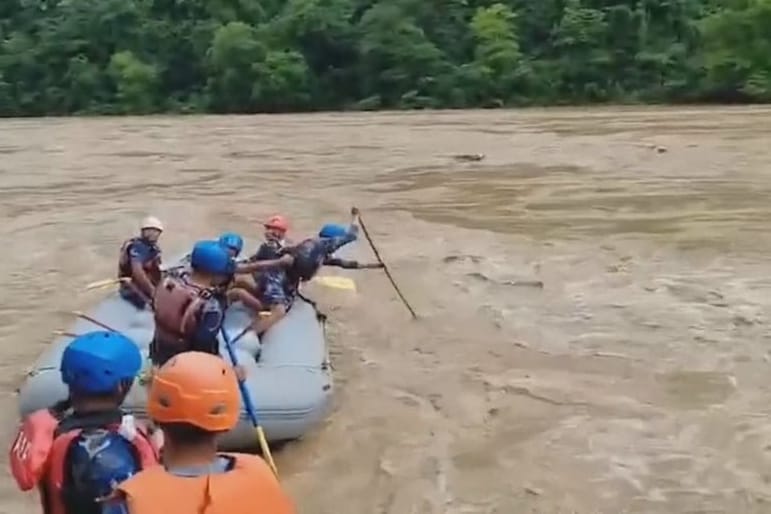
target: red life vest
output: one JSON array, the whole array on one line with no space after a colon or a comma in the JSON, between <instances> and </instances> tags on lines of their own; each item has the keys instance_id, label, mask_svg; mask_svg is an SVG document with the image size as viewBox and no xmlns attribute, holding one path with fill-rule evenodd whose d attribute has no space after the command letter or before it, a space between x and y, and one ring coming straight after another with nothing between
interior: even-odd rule
<instances>
[{"instance_id":1,"label":"red life vest","mask_svg":"<svg viewBox=\"0 0 771 514\"><path fill-rule=\"evenodd\" d=\"M16 437L10 448L9 457L11 470L19 488L23 491L28 491L37 486L41 491L41 503L45 514L78 514L66 512L62 496L65 472L65 458L71 443L81 433L82 429L74 429L56 436L56 430L59 423L50 410L41 410L33 413L24 419ZM159 463L159 452L152 443L145 428L137 425L137 434L130 441L135 448L140 459L141 468L146 469ZM119 429L120 425L109 428Z\"/></svg>"},{"instance_id":2,"label":"red life vest","mask_svg":"<svg viewBox=\"0 0 771 514\"><path fill-rule=\"evenodd\" d=\"M125 241L121 247L118 265L118 278L132 278L133 275L131 267L131 262L129 252L131 245L138 241L140 238L132 238ZM159 251L156 257L143 264L143 268L152 282L157 285L160 281L162 276L160 267L161 265L161 256Z\"/></svg>"},{"instance_id":3,"label":"red life vest","mask_svg":"<svg viewBox=\"0 0 771 514\"><path fill-rule=\"evenodd\" d=\"M182 351L188 350L190 337L194 334L198 324L198 315L206 300L212 297L212 290L197 286L184 279L169 277L156 289L153 301L154 309L155 331L154 342L173 346Z\"/></svg>"}]
</instances>

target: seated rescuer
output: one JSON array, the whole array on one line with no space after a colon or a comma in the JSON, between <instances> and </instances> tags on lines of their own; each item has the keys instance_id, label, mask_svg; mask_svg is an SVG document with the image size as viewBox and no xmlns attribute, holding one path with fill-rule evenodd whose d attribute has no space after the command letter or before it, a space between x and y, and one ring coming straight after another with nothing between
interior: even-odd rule
<instances>
[{"instance_id":1,"label":"seated rescuer","mask_svg":"<svg viewBox=\"0 0 771 514\"><path fill-rule=\"evenodd\" d=\"M221 330L224 319L224 308L216 296L217 290L232 276L235 264L233 260L217 241L200 241L195 244L191 254L191 272L178 277L167 277L156 290L154 301L155 332L150 348L150 358L154 366L161 366L173 356L183 352L198 351L219 356L219 346L218 335ZM236 372L241 376L244 371L239 367Z\"/></svg>"},{"instance_id":2,"label":"seated rescuer","mask_svg":"<svg viewBox=\"0 0 771 514\"><path fill-rule=\"evenodd\" d=\"M69 399L51 410L39 410L25 418L9 452L11 469L19 487L25 491L37 486L41 493L41 503L46 514L99 514L102 510L97 500L111 494L115 485L141 470L158 463L158 455L145 428L131 416L123 414L120 407L141 367L141 354L133 341L115 332L97 331L77 336L63 352L60 369L62 379L69 389Z\"/></svg>"},{"instance_id":3,"label":"seated rescuer","mask_svg":"<svg viewBox=\"0 0 771 514\"><path fill-rule=\"evenodd\" d=\"M157 218L150 216L142 220L139 237L132 238L124 242L121 248L118 267L118 278L122 279L119 290L119 295L139 309L143 309L149 299L153 297L155 288L161 282L161 250L158 244L158 240L163 230L163 225Z\"/></svg>"},{"instance_id":4,"label":"seated rescuer","mask_svg":"<svg viewBox=\"0 0 771 514\"><path fill-rule=\"evenodd\" d=\"M289 244L285 238L289 228L289 223L282 215L274 215L267 220L264 224L264 241L259 248L253 258L255 260L266 260L274 258L274 255Z\"/></svg>"},{"instance_id":5,"label":"seated rescuer","mask_svg":"<svg viewBox=\"0 0 771 514\"><path fill-rule=\"evenodd\" d=\"M291 257L284 265L284 274L267 273L259 300L270 307L270 315L257 320L254 331L261 335L285 316L298 293L301 282L311 280L322 265L336 266L348 269L382 268L382 264L361 264L356 261L337 258L332 256L339 248L356 240L358 232L358 210L353 208L351 223L348 227L335 224L324 225L316 238L309 238L294 246L285 248L283 260L287 255Z\"/></svg>"},{"instance_id":6,"label":"seated rescuer","mask_svg":"<svg viewBox=\"0 0 771 514\"><path fill-rule=\"evenodd\" d=\"M261 302L250 293L251 285L239 282L232 274L229 279L222 289L222 294L218 295L223 301L225 307L229 304L240 300L246 307L257 312L261 310L262 306ZM221 246L227 250L231 258L235 260L239 256L243 246L243 240L241 236L232 232L226 232L221 235L218 241Z\"/></svg>"},{"instance_id":7,"label":"seated rescuer","mask_svg":"<svg viewBox=\"0 0 771 514\"><path fill-rule=\"evenodd\" d=\"M266 463L257 455L217 452L217 436L235 427L240 413L239 391L235 374L221 359L199 352L188 352L177 355L157 371L149 391L147 411L150 418L162 428L165 438L163 465L148 469L120 484L112 498L106 502L106 507L118 506L122 514L170 514L174 513L231 514L295 514L295 508Z\"/></svg>"},{"instance_id":8,"label":"seated rescuer","mask_svg":"<svg viewBox=\"0 0 771 514\"><path fill-rule=\"evenodd\" d=\"M265 230L264 235L264 240L254 254L248 258L247 263L251 263L259 261L267 261L277 259L281 257L280 252L287 244L286 236L289 226L288 222L282 215L274 215L267 220L263 225ZM270 270L256 269L250 276L244 273L235 280L239 285L254 294L258 288L264 272L275 271L281 273L281 269L277 267Z\"/></svg>"}]
</instances>

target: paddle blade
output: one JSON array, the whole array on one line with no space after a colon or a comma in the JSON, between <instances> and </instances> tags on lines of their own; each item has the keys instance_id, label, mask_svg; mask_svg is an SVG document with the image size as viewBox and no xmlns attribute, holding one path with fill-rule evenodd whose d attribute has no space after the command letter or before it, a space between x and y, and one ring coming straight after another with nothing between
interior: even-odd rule
<instances>
[{"instance_id":1,"label":"paddle blade","mask_svg":"<svg viewBox=\"0 0 771 514\"><path fill-rule=\"evenodd\" d=\"M84 290L90 290L102 288L109 286L118 284L130 280L124 277L125 278L116 278L97 281L90 283L85 286Z\"/></svg>"},{"instance_id":2,"label":"paddle blade","mask_svg":"<svg viewBox=\"0 0 771 514\"><path fill-rule=\"evenodd\" d=\"M270 448L267 442L262 426L256 425L256 430L258 441L264 457L277 479L279 477L276 465L273 459Z\"/></svg>"},{"instance_id":3,"label":"paddle blade","mask_svg":"<svg viewBox=\"0 0 771 514\"><path fill-rule=\"evenodd\" d=\"M85 290L91 290L105 287L116 284L120 281L117 279L109 279L107 280L103 280L90 283L85 286Z\"/></svg>"},{"instance_id":4,"label":"paddle blade","mask_svg":"<svg viewBox=\"0 0 771 514\"><path fill-rule=\"evenodd\" d=\"M340 276L318 276L313 279L314 282L327 287L351 291L356 291L356 284L352 279Z\"/></svg>"}]
</instances>

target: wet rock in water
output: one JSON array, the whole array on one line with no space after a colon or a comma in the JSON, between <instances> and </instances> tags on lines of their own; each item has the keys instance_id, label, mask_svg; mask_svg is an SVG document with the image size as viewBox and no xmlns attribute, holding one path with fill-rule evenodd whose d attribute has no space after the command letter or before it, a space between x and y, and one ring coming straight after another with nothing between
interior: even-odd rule
<instances>
[{"instance_id":1,"label":"wet rock in water","mask_svg":"<svg viewBox=\"0 0 771 514\"><path fill-rule=\"evenodd\" d=\"M471 272L466 274L466 276L485 282L493 282L495 281L484 274L480 272Z\"/></svg>"},{"instance_id":2,"label":"wet rock in water","mask_svg":"<svg viewBox=\"0 0 771 514\"><path fill-rule=\"evenodd\" d=\"M539 280L519 280L511 281L513 280L508 280L500 283L503 285L518 287L532 287L542 289L544 286L543 282Z\"/></svg>"},{"instance_id":3,"label":"wet rock in water","mask_svg":"<svg viewBox=\"0 0 771 514\"><path fill-rule=\"evenodd\" d=\"M477 264L481 262L483 258L479 256L473 255L450 255L443 258L443 263L451 263L460 261L465 260L469 260L474 263Z\"/></svg>"},{"instance_id":4,"label":"wet rock in water","mask_svg":"<svg viewBox=\"0 0 771 514\"><path fill-rule=\"evenodd\" d=\"M544 286L542 281L538 280L497 280L490 277L481 272L470 272L465 275L480 281L493 283L499 285L517 287L526 287L543 288Z\"/></svg>"},{"instance_id":5,"label":"wet rock in water","mask_svg":"<svg viewBox=\"0 0 771 514\"><path fill-rule=\"evenodd\" d=\"M525 486L523 490L529 494L536 496L540 496L544 493L542 489L530 486Z\"/></svg>"},{"instance_id":6,"label":"wet rock in water","mask_svg":"<svg viewBox=\"0 0 771 514\"><path fill-rule=\"evenodd\" d=\"M483 154L478 153L474 154L459 154L453 155L453 159L457 161L464 162L477 162L483 160L486 156Z\"/></svg>"}]
</instances>

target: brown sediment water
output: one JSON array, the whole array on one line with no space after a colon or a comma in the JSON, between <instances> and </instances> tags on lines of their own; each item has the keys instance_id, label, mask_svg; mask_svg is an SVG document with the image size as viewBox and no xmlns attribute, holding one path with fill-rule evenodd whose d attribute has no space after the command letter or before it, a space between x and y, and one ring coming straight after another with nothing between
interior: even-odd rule
<instances>
[{"instance_id":1,"label":"brown sediment water","mask_svg":"<svg viewBox=\"0 0 771 514\"><path fill-rule=\"evenodd\" d=\"M3 440L9 442L16 424L14 387L54 332L72 322L67 312L95 305L103 292L82 293L83 285L113 275L119 246L143 215L155 214L168 225L161 242L167 256L183 251L193 240L231 229L257 238L264 217L279 211L292 218L294 237L312 233L324 222L346 220L351 205L359 205L386 261L422 319L414 323L379 270L356 273L357 294L316 287L311 293L331 316L329 337L338 390L334 414L322 427L276 454L283 481L304 514L713 513L761 513L771 509L768 328L771 189L770 108L629 109L488 111L266 116L3 120L0 125L0 233L5 246L0 274L0 333ZM0 513L36 512L35 496L18 493L7 472L0 484ZM354 252L360 260L374 259L363 242ZM456 158L457 154L484 154L483 160Z\"/></svg>"}]
</instances>

